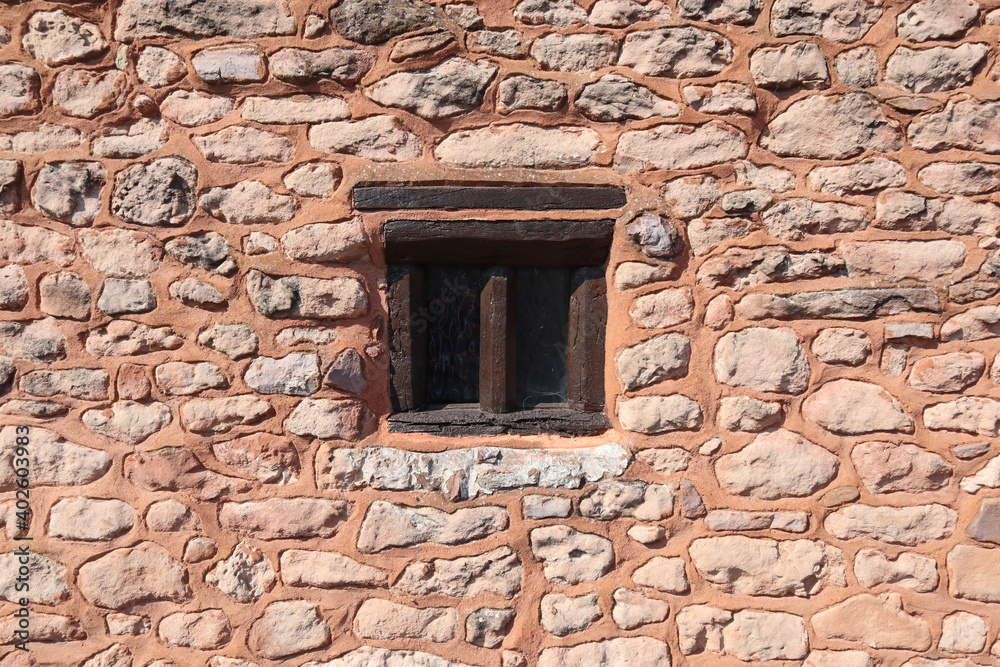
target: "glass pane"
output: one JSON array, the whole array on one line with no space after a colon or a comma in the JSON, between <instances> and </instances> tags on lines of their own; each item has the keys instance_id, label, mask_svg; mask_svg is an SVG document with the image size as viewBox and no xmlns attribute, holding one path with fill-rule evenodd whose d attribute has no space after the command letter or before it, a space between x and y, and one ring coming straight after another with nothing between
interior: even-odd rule
<instances>
[{"instance_id":1,"label":"glass pane","mask_svg":"<svg viewBox=\"0 0 1000 667\"><path fill-rule=\"evenodd\" d=\"M426 274L427 304L424 315L427 319L427 337L428 345L426 379L426 402L430 404L439 403L477 403L479 399L480 296L482 289L482 271L477 267L453 266L429 266Z\"/></svg>"},{"instance_id":2,"label":"glass pane","mask_svg":"<svg viewBox=\"0 0 1000 667\"><path fill-rule=\"evenodd\" d=\"M525 267L517 269L516 288L516 401L519 408L530 408L543 403L565 403L567 399L567 378L570 269L560 267Z\"/></svg>"}]
</instances>

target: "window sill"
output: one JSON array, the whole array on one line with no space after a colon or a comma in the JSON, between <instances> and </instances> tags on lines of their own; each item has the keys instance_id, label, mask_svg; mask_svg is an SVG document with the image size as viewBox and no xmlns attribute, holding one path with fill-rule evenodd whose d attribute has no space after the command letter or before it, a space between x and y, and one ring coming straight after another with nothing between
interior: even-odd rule
<instances>
[{"instance_id":1,"label":"window sill","mask_svg":"<svg viewBox=\"0 0 1000 667\"><path fill-rule=\"evenodd\" d=\"M395 413L388 417L389 431L396 433L419 433L453 437L515 434L519 435L542 434L547 433L565 436L588 436L601 434L612 428L609 419L603 412L588 412L560 407L543 407L506 413L487 413L473 405L465 406L447 405L420 410Z\"/></svg>"}]
</instances>

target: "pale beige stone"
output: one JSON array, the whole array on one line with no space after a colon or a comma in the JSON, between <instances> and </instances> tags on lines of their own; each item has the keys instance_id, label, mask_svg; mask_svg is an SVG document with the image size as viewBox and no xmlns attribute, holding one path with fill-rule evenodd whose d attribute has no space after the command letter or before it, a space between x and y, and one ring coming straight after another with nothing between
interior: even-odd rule
<instances>
[{"instance_id":1,"label":"pale beige stone","mask_svg":"<svg viewBox=\"0 0 1000 667\"><path fill-rule=\"evenodd\" d=\"M854 504L828 515L824 523L826 530L839 539L845 540L866 537L895 545L915 546L945 538L954 531L958 515L954 510L939 504L918 505L905 507L877 506Z\"/></svg>"},{"instance_id":2,"label":"pale beige stone","mask_svg":"<svg viewBox=\"0 0 1000 667\"><path fill-rule=\"evenodd\" d=\"M858 594L813 615L812 622L814 630L822 640L842 640L861 644L876 649L905 649L919 651L928 650L931 645L931 632L929 624L921 617L904 611L901 595L892 593L882 595Z\"/></svg>"},{"instance_id":3,"label":"pale beige stone","mask_svg":"<svg viewBox=\"0 0 1000 667\"><path fill-rule=\"evenodd\" d=\"M632 576L632 581L637 585L652 588L660 592L679 595L686 593L691 589L686 572L686 563L683 558L658 556L651 559L635 570Z\"/></svg>"},{"instance_id":4,"label":"pale beige stone","mask_svg":"<svg viewBox=\"0 0 1000 667\"><path fill-rule=\"evenodd\" d=\"M451 608L416 608L382 599L374 598L362 603L354 617L354 632L361 638L378 640L413 639L435 642L446 642L456 637L458 621L457 612Z\"/></svg>"},{"instance_id":5,"label":"pale beige stone","mask_svg":"<svg viewBox=\"0 0 1000 667\"><path fill-rule=\"evenodd\" d=\"M839 467L839 461L837 457L825 449L794 433L780 429L756 437L752 443L738 452L721 457L716 463L715 470L721 486L731 493L766 499L808 496L827 486L836 477Z\"/></svg>"}]
</instances>

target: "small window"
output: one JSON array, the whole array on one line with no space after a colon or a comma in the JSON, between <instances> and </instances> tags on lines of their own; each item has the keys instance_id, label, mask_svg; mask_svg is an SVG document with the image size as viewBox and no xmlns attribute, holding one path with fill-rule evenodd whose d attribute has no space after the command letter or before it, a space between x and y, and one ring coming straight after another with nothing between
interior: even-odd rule
<instances>
[{"instance_id":1,"label":"small window","mask_svg":"<svg viewBox=\"0 0 1000 667\"><path fill-rule=\"evenodd\" d=\"M612 220L466 221L433 221L397 220L384 225L385 249L389 268L390 352L393 413L389 418L390 431L419 432L454 436L514 433L557 433L569 436L602 433L611 426L604 409L604 368L606 313L606 265L614 224Z\"/></svg>"}]
</instances>

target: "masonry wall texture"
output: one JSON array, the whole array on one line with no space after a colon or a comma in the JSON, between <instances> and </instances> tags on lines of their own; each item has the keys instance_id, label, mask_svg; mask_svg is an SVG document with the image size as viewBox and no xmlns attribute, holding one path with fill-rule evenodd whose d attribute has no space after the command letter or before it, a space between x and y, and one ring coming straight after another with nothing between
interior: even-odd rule
<instances>
[{"instance_id":1,"label":"masonry wall texture","mask_svg":"<svg viewBox=\"0 0 1000 667\"><path fill-rule=\"evenodd\" d=\"M956 667L1000 664L1000 207L999 11L994 0L668 0L487 0L432 4L411 0L153 0L3 2L0 21L0 665L111 667L516 667L782 664L815 667ZM625 187L629 203L618 211L546 213L546 218L616 217L608 268L607 409L614 428L602 436L445 438L390 432L386 267L380 231L388 218L477 219L484 211L359 212L352 209L352 186L369 183L600 183ZM31 652L17 649L16 535L30 534ZM27 531L17 523L13 463L21 424L30 430L33 521Z\"/></svg>"}]
</instances>

